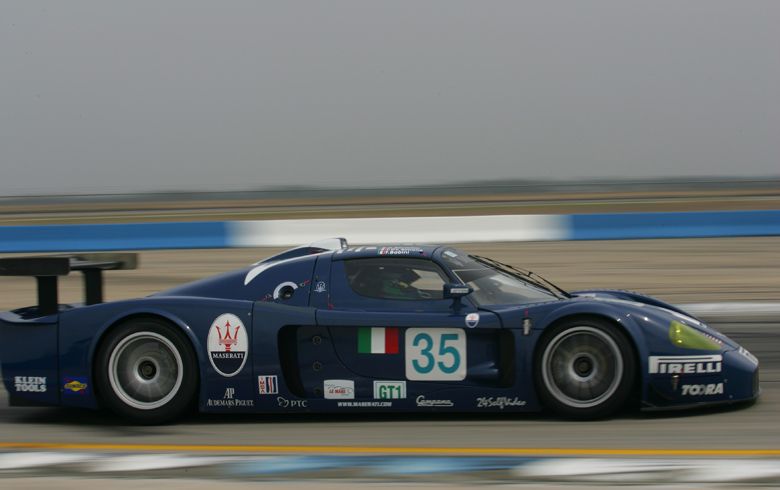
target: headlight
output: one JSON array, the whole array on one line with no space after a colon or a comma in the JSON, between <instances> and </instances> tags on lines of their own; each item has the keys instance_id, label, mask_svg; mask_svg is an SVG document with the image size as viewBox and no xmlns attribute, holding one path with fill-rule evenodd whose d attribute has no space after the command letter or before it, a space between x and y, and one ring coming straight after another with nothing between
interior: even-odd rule
<instances>
[{"instance_id":1,"label":"headlight","mask_svg":"<svg viewBox=\"0 0 780 490\"><path fill-rule=\"evenodd\" d=\"M706 350L715 351L720 350L722 346L722 342L714 337L705 334L683 323L673 320L670 322L669 335L670 341L677 347L698 350Z\"/></svg>"}]
</instances>

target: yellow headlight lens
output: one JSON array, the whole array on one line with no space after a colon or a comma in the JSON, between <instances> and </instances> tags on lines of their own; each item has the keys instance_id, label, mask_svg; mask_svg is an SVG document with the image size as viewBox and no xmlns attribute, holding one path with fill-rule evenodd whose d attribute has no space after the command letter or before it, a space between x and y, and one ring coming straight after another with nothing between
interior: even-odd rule
<instances>
[{"instance_id":1,"label":"yellow headlight lens","mask_svg":"<svg viewBox=\"0 0 780 490\"><path fill-rule=\"evenodd\" d=\"M676 347L699 350L720 350L721 344L715 339L708 336L689 326L674 320L670 323L669 334L670 340Z\"/></svg>"}]
</instances>

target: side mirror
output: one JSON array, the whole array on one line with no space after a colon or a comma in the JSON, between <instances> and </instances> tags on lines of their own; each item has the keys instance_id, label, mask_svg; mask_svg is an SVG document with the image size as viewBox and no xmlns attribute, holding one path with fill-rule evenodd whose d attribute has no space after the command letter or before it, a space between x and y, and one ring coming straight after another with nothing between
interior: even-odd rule
<instances>
[{"instance_id":1,"label":"side mirror","mask_svg":"<svg viewBox=\"0 0 780 490\"><path fill-rule=\"evenodd\" d=\"M461 298L473 292L471 287L461 284L454 284L448 283L443 285L443 299L453 299L452 308L457 311L462 306L461 302Z\"/></svg>"},{"instance_id":2,"label":"side mirror","mask_svg":"<svg viewBox=\"0 0 780 490\"><path fill-rule=\"evenodd\" d=\"M454 284L448 283L443 285L443 299L459 299L473 292L473 290L471 287L461 284Z\"/></svg>"}]
</instances>

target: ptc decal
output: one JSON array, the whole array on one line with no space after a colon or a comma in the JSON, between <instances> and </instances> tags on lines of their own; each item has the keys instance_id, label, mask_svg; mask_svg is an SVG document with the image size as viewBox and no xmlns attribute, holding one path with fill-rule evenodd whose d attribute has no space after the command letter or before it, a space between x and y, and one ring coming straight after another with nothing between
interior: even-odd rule
<instances>
[{"instance_id":1,"label":"ptc decal","mask_svg":"<svg viewBox=\"0 0 780 490\"><path fill-rule=\"evenodd\" d=\"M221 376L232 377L239 373L246 362L248 350L248 342L247 333L241 320L235 314L225 313L216 318L212 324L208 335L207 344L209 359L212 366Z\"/></svg>"},{"instance_id":2,"label":"ptc decal","mask_svg":"<svg viewBox=\"0 0 780 490\"><path fill-rule=\"evenodd\" d=\"M480 315L477 313L471 313L465 316L465 323L468 328L473 328L477 327L478 324L480 319Z\"/></svg>"}]
</instances>

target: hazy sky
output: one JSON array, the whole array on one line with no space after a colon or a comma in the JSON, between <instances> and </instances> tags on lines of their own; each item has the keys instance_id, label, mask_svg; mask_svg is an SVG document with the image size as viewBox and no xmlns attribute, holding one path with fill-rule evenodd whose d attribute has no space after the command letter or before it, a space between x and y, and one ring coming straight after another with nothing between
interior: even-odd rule
<instances>
[{"instance_id":1,"label":"hazy sky","mask_svg":"<svg viewBox=\"0 0 780 490\"><path fill-rule=\"evenodd\" d=\"M377 186L462 181L469 179L780 175L780 2L743 0L460 2L454 0L277 2L249 1L0 1L0 194L110 192L174 189L226 190L297 184Z\"/></svg>"}]
</instances>

